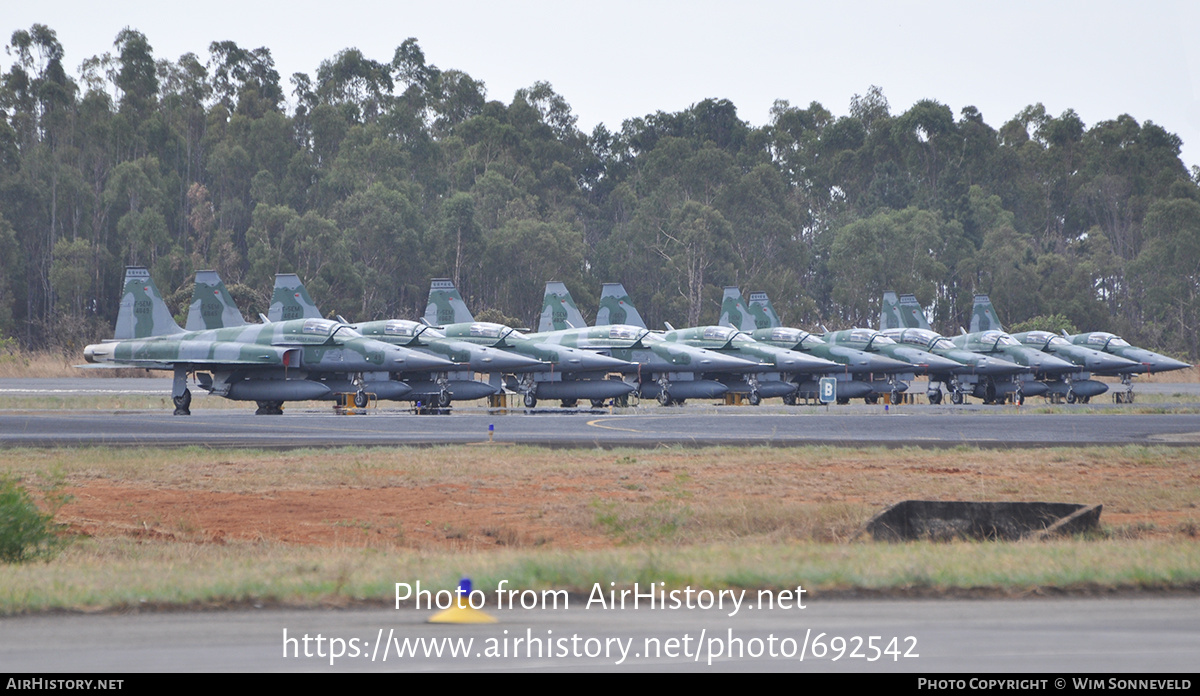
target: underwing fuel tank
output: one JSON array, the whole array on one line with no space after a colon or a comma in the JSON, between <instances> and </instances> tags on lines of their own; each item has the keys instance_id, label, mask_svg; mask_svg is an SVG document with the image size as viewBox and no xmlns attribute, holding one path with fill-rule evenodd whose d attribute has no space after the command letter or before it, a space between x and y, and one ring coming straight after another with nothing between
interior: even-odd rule
<instances>
[{"instance_id":1,"label":"underwing fuel tank","mask_svg":"<svg viewBox=\"0 0 1200 696\"><path fill-rule=\"evenodd\" d=\"M450 380L446 383L445 390L454 401L467 401L479 399L501 393L501 389L486 383L473 380ZM431 402L439 396L443 390L442 384L430 380L403 382L412 389L402 397L406 400L414 401L418 399Z\"/></svg>"},{"instance_id":2,"label":"underwing fuel tank","mask_svg":"<svg viewBox=\"0 0 1200 696\"><path fill-rule=\"evenodd\" d=\"M227 398L234 400L249 401L297 401L322 399L331 397L331 388L323 383L305 379L283 380L254 379L235 382L230 386Z\"/></svg>"},{"instance_id":3,"label":"underwing fuel tank","mask_svg":"<svg viewBox=\"0 0 1200 696\"><path fill-rule=\"evenodd\" d=\"M668 392L672 399L705 399L721 397L729 391L728 385L712 380L687 380L689 381L670 382ZM661 390L659 384L655 382L644 382L640 389L640 396L644 399L657 398Z\"/></svg>"},{"instance_id":4,"label":"underwing fuel tank","mask_svg":"<svg viewBox=\"0 0 1200 696\"><path fill-rule=\"evenodd\" d=\"M407 383L390 380L372 380L367 382L361 387L363 392L375 395L379 400L399 400L404 398L413 390ZM352 380L339 378L332 378L318 382L328 388L329 394L322 398L331 400L335 398L335 394L357 393L360 389Z\"/></svg>"},{"instance_id":5,"label":"underwing fuel tank","mask_svg":"<svg viewBox=\"0 0 1200 696\"><path fill-rule=\"evenodd\" d=\"M616 398L627 395L634 390L634 386L623 381L612 379L542 381L536 383L536 397L540 399L552 400L557 399L603 399Z\"/></svg>"}]
</instances>

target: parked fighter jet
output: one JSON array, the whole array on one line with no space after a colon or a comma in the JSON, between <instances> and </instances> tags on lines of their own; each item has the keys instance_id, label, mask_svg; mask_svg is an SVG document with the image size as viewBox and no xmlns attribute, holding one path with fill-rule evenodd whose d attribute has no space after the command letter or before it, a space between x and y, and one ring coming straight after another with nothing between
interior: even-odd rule
<instances>
[{"instance_id":1,"label":"parked fighter jet","mask_svg":"<svg viewBox=\"0 0 1200 696\"><path fill-rule=\"evenodd\" d=\"M1188 364L1145 349L1134 347L1120 337L1108 332L1090 332L1067 336L1064 331L1066 339L1077 345L1081 345L1125 358L1138 364L1134 367L1123 369L1116 372L1125 388L1124 392L1115 395L1117 402L1132 403L1134 399L1132 378L1134 374L1161 372L1188 368Z\"/></svg>"},{"instance_id":2,"label":"parked fighter jet","mask_svg":"<svg viewBox=\"0 0 1200 696\"><path fill-rule=\"evenodd\" d=\"M338 389L362 392L371 375L417 370L424 371L451 368L454 363L366 338L347 325L324 319L306 319L185 332L175 322L145 268L133 267L126 269L125 286L113 340L85 347L86 361L107 366L171 370L174 374L173 395L176 416L190 414L191 395L187 379L192 374L201 388L229 399L257 401L259 414L281 414L283 401L327 398ZM206 294L215 291L208 281L199 287L198 321L203 321ZM331 375L350 375L344 386L335 378L321 381ZM397 383L396 392L408 391L408 386Z\"/></svg>"},{"instance_id":3,"label":"parked fighter jet","mask_svg":"<svg viewBox=\"0 0 1200 696\"><path fill-rule=\"evenodd\" d=\"M783 327L765 292L751 292L749 307L744 303L739 288L725 287L720 324L745 331L758 342L800 352L835 362L836 366L825 373L800 382L796 394L783 397L786 404L795 405L797 397L809 399L818 397L818 377L829 376L837 378L838 403L848 403L851 398L876 399L878 386L889 392L893 383L886 380L886 375L910 371L909 364L891 358L846 347L828 344L819 337L801 329ZM871 381L872 374L881 377L878 381Z\"/></svg>"},{"instance_id":4,"label":"parked fighter jet","mask_svg":"<svg viewBox=\"0 0 1200 696\"><path fill-rule=\"evenodd\" d=\"M755 359L745 359L688 345L648 330L619 284L605 284L602 299L605 320L615 319L623 313L626 321L637 323L600 325L589 328L563 283L553 282L547 283L537 338L613 355L635 364L635 369L627 371L628 378L636 385L641 398L656 398L661 405L681 404L689 398L716 398L726 393L745 379L748 393L755 374L771 368ZM788 385L784 392L794 391L794 386Z\"/></svg>"},{"instance_id":5,"label":"parked fighter jet","mask_svg":"<svg viewBox=\"0 0 1200 696\"><path fill-rule=\"evenodd\" d=\"M1051 384L1060 383L1064 376L1077 372L1078 368L1071 363L1025 346L1008 334L997 328L999 322L989 304L975 309L972 319L972 331L952 338L955 346L972 352L998 356L1031 369L1032 375L1020 375L1011 383L995 382L994 394L984 395L985 404L997 400L1002 401L1010 397L1019 403L1026 397L1043 395L1049 392ZM957 397L952 392L952 401Z\"/></svg>"},{"instance_id":6,"label":"parked fighter jet","mask_svg":"<svg viewBox=\"0 0 1200 696\"><path fill-rule=\"evenodd\" d=\"M1030 369L996 356L971 352L955 346L951 340L931 330L922 308L913 295L903 295L898 300L895 293L887 292L883 294L880 325L881 333L897 342L915 346L962 364L967 369L931 374L927 396L930 404L940 404L942 399L941 385L945 384L950 392L952 403L962 403L964 392L990 403L997 400L997 384L1012 386L1013 381L1031 373ZM1023 403L1024 391L1016 390L1013 397L1018 404Z\"/></svg>"},{"instance_id":7,"label":"parked fighter jet","mask_svg":"<svg viewBox=\"0 0 1200 696\"><path fill-rule=\"evenodd\" d=\"M1031 331L1012 334L1013 338L1026 346L1061 359L1075 366L1075 370L1061 374L1054 380L1047 383L1050 392L1064 396L1068 403L1087 402L1093 397L1104 393L1108 388L1106 384L1089 378L1093 373L1117 375L1120 371L1137 368L1137 364L1124 358L1074 344L1062 337L1047 331ZM975 295L972 323L986 323L989 327L1003 331L991 302L986 295Z\"/></svg>"},{"instance_id":8,"label":"parked fighter jet","mask_svg":"<svg viewBox=\"0 0 1200 696\"><path fill-rule=\"evenodd\" d=\"M763 372L748 374L732 373L716 378L729 387L730 392L745 394L751 405L758 405L763 398L786 397L793 395L797 389L796 377L823 374L840 367L836 362L769 344L759 342L740 330L727 326L702 326L683 329L670 329L661 335L665 341L678 343L760 363L766 366ZM603 314L598 313L597 325L603 325L603 321L618 313L624 313L628 321L644 324L620 283L608 283L603 286L601 303ZM546 306L553 305L552 284L547 284Z\"/></svg>"},{"instance_id":9,"label":"parked fighter jet","mask_svg":"<svg viewBox=\"0 0 1200 696\"><path fill-rule=\"evenodd\" d=\"M601 405L607 399L621 397L633 391L634 387L619 379L606 379L609 372L622 372L633 367L625 360L544 340L538 335L529 336L508 326L487 322L476 322L451 280L435 278L431 283L429 299L424 320L440 329L447 338L489 347L538 360L543 365L505 377L507 387L524 395L525 407L534 408L539 399L559 399L565 408L575 406L579 399L590 399L594 405Z\"/></svg>"},{"instance_id":10,"label":"parked fighter jet","mask_svg":"<svg viewBox=\"0 0 1200 696\"><path fill-rule=\"evenodd\" d=\"M406 320L391 319L349 324L366 337L452 360L465 368L450 372L408 373L400 379L412 389L401 398L410 401L419 401L445 408L454 400L473 400L500 393L501 387L474 379L474 373L506 373L540 369L545 365L539 360L468 342L450 339L427 324ZM268 318L274 322L286 316L310 317L321 315L319 311L296 274L277 274Z\"/></svg>"}]
</instances>

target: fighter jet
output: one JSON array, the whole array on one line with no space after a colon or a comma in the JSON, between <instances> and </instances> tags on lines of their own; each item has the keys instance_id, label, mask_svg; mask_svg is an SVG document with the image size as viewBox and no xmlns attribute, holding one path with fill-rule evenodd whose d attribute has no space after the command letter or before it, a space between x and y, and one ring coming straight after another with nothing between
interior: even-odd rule
<instances>
[{"instance_id":1,"label":"fighter jet","mask_svg":"<svg viewBox=\"0 0 1200 696\"><path fill-rule=\"evenodd\" d=\"M546 288L537 338L619 357L635 365L626 371L627 379L636 386L641 398L656 398L661 405L681 404L690 398L716 398L728 392L731 384L741 380L743 376L764 372L769 366L754 359L745 359L687 345L648 330L640 316L625 296L625 324L599 325L589 328L564 285L558 282L549 282ZM607 320L616 319L620 314L609 311L601 315ZM611 297L615 291L607 285ZM621 288L618 295L626 296Z\"/></svg>"},{"instance_id":2,"label":"fighter jet","mask_svg":"<svg viewBox=\"0 0 1200 696\"><path fill-rule=\"evenodd\" d=\"M1065 335L1066 339L1077 345L1081 345L1125 358L1135 362L1137 366L1116 371L1126 391L1114 395L1118 402L1132 403L1134 399L1132 377L1136 374L1170 371L1191 367L1187 364L1151 351L1133 346L1120 337L1108 332L1091 332L1072 335Z\"/></svg>"},{"instance_id":3,"label":"fighter jet","mask_svg":"<svg viewBox=\"0 0 1200 696\"><path fill-rule=\"evenodd\" d=\"M982 396L986 404L1011 398L1018 403L1023 403L1025 397L1043 395L1051 391L1051 384L1061 383L1065 376L1078 371L1077 367L1071 363L1023 345L1010 335L997 328L1000 324L989 304L975 308L970 331L952 338L953 344L959 348L973 352L1002 358L1031 369L1031 374L1015 376L1011 383L994 381L994 390ZM952 393L952 402L962 398L959 394Z\"/></svg>"},{"instance_id":4,"label":"fighter jet","mask_svg":"<svg viewBox=\"0 0 1200 696\"><path fill-rule=\"evenodd\" d=\"M827 343L817 336L801 329L783 327L765 292L751 292L749 307L745 304L739 289L735 287L725 287L719 324L739 329L759 342L804 353L837 363L833 369L800 382L796 394L784 396L784 403L793 406L798 398L815 399L818 394L818 379L823 376L837 378L837 401L844 404L853 398L876 399L881 390L890 391L895 382L886 380L886 375L907 372L910 368L909 364L885 356ZM883 376L879 381L872 381L872 375Z\"/></svg>"},{"instance_id":5,"label":"fighter jet","mask_svg":"<svg viewBox=\"0 0 1200 696\"><path fill-rule=\"evenodd\" d=\"M958 348L951 340L931 330L923 309L913 295L903 295L898 299L894 292L886 292L883 297L880 324L881 333L899 343L913 345L964 365L967 369L931 374L927 395L930 404L939 404L942 400L941 384L948 386L953 403L960 404L964 393L969 393L989 403L996 401L997 384L1008 386L1021 375L1030 375L1031 369L993 355L985 355ZM1015 389L1014 396L1018 404L1023 403L1024 392Z\"/></svg>"},{"instance_id":6,"label":"fighter jet","mask_svg":"<svg viewBox=\"0 0 1200 696\"><path fill-rule=\"evenodd\" d=\"M836 362L769 344L759 342L740 330L727 326L702 326L683 329L670 328L661 335L665 341L678 343L760 363L768 367L761 373L743 374L731 373L717 377L731 392L745 394L750 405L758 405L763 398L786 397L793 395L797 389L796 377L802 376L811 377L840 367ZM644 323L620 283L605 283L601 297L601 308L597 316L597 325L603 325L617 315L624 314L626 322L636 326ZM547 285L547 304L552 303L551 286Z\"/></svg>"},{"instance_id":7,"label":"fighter jet","mask_svg":"<svg viewBox=\"0 0 1200 696\"><path fill-rule=\"evenodd\" d=\"M553 341L547 341L536 335L529 336L513 328L500 324L475 321L451 280L433 279L424 321L440 330L445 337L520 355L540 361L542 366L517 371L504 377L505 387L522 394L526 408L535 408L539 399L559 399L564 407L573 407L582 399L590 399L593 406L600 406L605 400L625 396L635 388L623 380L607 378L608 373L621 373L632 367L627 361L588 350L582 350Z\"/></svg>"},{"instance_id":8,"label":"fighter jet","mask_svg":"<svg viewBox=\"0 0 1200 696\"><path fill-rule=\"evenodd\" d=\"M501 387L474 379L474 373L503 373L539 370L546 366L542 361L489 347L451 339L429 325L407 320L391 319L349 324L365 336L394 345L445 358L467 368L449 372L434 372L423 374L408 373L400 379L412 389L402 399L447 407L455 400L473 400L500 393ZM268 319L278 321L290 317L296 318L321 317L319 311L296 274L277 274Z\"/></svg>"},{"instance_id":9,"label":"fighter jet","mask_svg":"<svg viewBox=\"0 0 1200 696\"><path fill-rule=\"evenodd\" d=\"M1074 344L1062 337L1047 331L1031 331L1012 334L1013 338L1028 347L1056 357L1075 366L1074 370L1057 375L1055 379L1046 382L1050 392L1063 396L1068 403L1082 402L1087 403L1091 397L1103 394L1108 388L1106 384L1090 378L1093 373L1118 375L1120 371L1136 368L1138 364L1124 358ZM987 295L975 295L972 322L1002 331L1002 326Z\"/></svg>"},{"instance_id":10,"label":"fighter jet","mask_svg":"<svg viewBox=\"0 0 1200 696\"><path fill-rule=\"evenodd\" d=\"M368 339L343 323L322 319L304 319L246 326L239 315L229 321L242 324L228 328L185 331L176 324L145 267L131 267L126 270L125 285L113 339L84 347L87 362L105 366L171 370L174 374L172 393L176 415L189 415L191 399L187 378L192 374L197 384L211 393L235 400L257 401L259 414L281 414L283 402L327 398L337 390L353 391L365 403L365 389L372 378L394 372L439 370L455 367L453 362ZM196 322L214 316L208 297L224 302L218 295L224 290L211 284L212 276L202 276L193 304L198 308ZM395 395L409 391L409 387L398 382L393 386L382 381L370 387L375 390L390 387ZM350 375L343 385L336 375Z\"/></svg>"}]
</instances>

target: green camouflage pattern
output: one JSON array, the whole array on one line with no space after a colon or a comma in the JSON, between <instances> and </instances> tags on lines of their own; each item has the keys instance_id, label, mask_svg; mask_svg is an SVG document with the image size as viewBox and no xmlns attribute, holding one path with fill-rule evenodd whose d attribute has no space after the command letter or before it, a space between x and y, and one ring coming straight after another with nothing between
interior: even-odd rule
<instances>
[{"instance_id":1,"label":"green camouflage pattern","mask_svg":"<svg viewBox=\"0 0 1200 696\"><path fill-rule=\"evenodd\" d=\"M757 329L782 327L782 323L772 306L766 292L751 292L749 299L749 310L754 318Z\"/></svg>"},{"instance_id":2,"label":"green camouflage pattern","mask_svg":"<svg viewBox=\"0 0 1200 696\"><path fill-rule=\"evenodd\" d=\"M931 330L923 309L913 294L906 294L897 298L896 293L888 291L884 293L881 305L880 331L892 329L914 329Z\"/></svg>"},{"instance_id":3,"label":"green camouflage pattern","mask_svg":"<svg viewBox=\"0 0 1200 696\"><path fill-rule=\"evenodd\" d=\"M975 333L987 331L1004 331L988 295L976 295L974 299L971 322L970 323L969 333Z\"/></svg>"},{"instance_id":4,"label":"green camouflage pattern","mask_svg":"<svg viewBox=\"0 0 1200 696\"><path fill-rule=\"evenodd\" d=\"M274 322L306 318L323 318L311 297L297 275L293 273L276 274L272 298L267 316L269 321Z\"/></svg>"},{"instance_id":5,"label":"green camouflage pattern","mask_svg":"<svg viewBox=\"0 0 1200 696\"><path fill-rule=\"evenodd\" d=\"M645 322L633 305L628 294L621 283L605 283L602 287L600 302L596 322L596 326L615 325L628 325L642 328L646 328Z\"/></svg>"},{"instance_id":6,"label":"green camouflage pattern","mask_svg":"<svg viewBox=\"0 0 1200 696\"><path fill-rule=\"evenodd\" d=\"M758 326L757 320L745 303L738 287L725 287L722 300L721 314L718 323L722 326L728 326L749 333L763 327Z\"/></svg>"},{"instance_id":7,"label":"green camouflage pattern","mask_svg":"<svg viewBox=\"0 0 1200 696\"><path fill-rule=\"evenodd\" d=\"M191 331L240 326L245 324L244 319L223 282L215 271L205 270L196 273L193 295L186 321L185 330Z\"/></svg>"},{"instance_id":8,"label":"green camouflage pattern","mask_svg":"<svg viewBox=\"0 0 1200 696\"><path fill-rule=\"evenodd\" d=\"M425 321L434 326L445 326L450 324L474 322L474 318L451 280L444 279L433 279L431 283L427 307L424 315Z\"/></svg>"},{"instance_id":9,"label":"green camouflage pattern","mask_svg":"<svg viewBox=\"0 0 1200 696\"><path fill-rule=\"evenodd\" d=\"M588 326L571 296L564 283L550 280L545 287L543 305L539 320L538 331L542 332L573 328L582 328Z\"/></svg>"},{"instance_id":10,"label":"green camouflage pattern","mask_svg":"<svg viewBox=\"0 0 1200 696\"><path fill-rule=\"evenodd\" d=\"M162 298L147 269L143 267L130 267L126 269L123 293L114 333L114 340L140 339L149 337L180 334L185 331L178 326Z\"/></svg>"}]
</instances>

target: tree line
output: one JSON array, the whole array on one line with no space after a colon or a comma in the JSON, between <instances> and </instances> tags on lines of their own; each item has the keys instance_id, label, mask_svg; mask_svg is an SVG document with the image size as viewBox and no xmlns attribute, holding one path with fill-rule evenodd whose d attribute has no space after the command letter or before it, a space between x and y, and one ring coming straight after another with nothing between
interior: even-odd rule
<instances>
[{"instance_id":1,"label":"tree line","mask_svg":"<svg viewBox=\"0 0 1200 696\"><path fill-rule=\"evenodd\" d=\"M587 314L605 281L622 281L651 325L715 323L723 285L768 291L785 324L804 327L875 326L882 291L914 292L944 334L968 323L974 293L989 293L1006 324L1046 315L1067 326L1120 333L1132 342L1190 357L1200 358L1200 171L1182 164L1178 136L1124 114L1088 127L1072 109L1056 116L1033 104L996 128L970 105L959 112L930 99L895 114L880 88L871 86L839 116L815 101L804 107L777 100L766 125L750 126L727 99L705 99L678 113L657 112L583 134L567 100L544 81L517 91L508 103L488 98L485 84L463 71L437 68L412 38L378 61L351 47L321 62L315 73L280 77L269 50L214 40L205 56L156 57L146 36L129 27L119 33L110 52L88 59L71 75L54 30L36 24L10 35L11 67L0 76L0 333L28 348L73 348L111 333L125 265L146 265L176 311L185 312L195 269L216 268L249 316L266 309L275 272L297 272L324 310L358 320L420 315L431 277L451 277L475 311L534 327L545 280L563 280Z\"/></svg>"}]
</instances>

